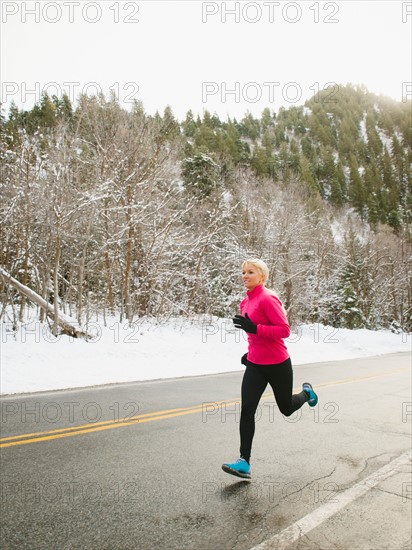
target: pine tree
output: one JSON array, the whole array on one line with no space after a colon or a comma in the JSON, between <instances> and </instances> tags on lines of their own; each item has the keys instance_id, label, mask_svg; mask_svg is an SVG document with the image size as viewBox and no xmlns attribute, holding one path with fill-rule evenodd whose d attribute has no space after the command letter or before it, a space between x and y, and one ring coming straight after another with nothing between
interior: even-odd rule
<instances>
[{"instance_id":1,"label":"pine tree","mask_svg":"<svg viewBox=\"0 0 412 550\"><path fill-rule=\"evenodd\" d=\"M365 122L368 144L368 149L372 157L379 157L382 153L382 149L383 147L382 142L377 131L377 122L375 118L374 112L371 110L367 113Z\"/></svg>"},{"instance_id":2,"label":"pine tree","mask_svg":"<svg viewBox=\"0 0 412 550\"><path fill-rule=\"evenodd\" d=\"M277 174L277 166L276 159L272 156L270 148L264 147L258 145L254 148L251 160L251 165L255 172L257 176L264 177L268 177L276 180Z\"/></svg>"},{"instance_id":3,"label":"pine tree","mask_svg":"<svg viewBox=\"0 0 412 550\"><path fill-rule=\"evenodd\" d=\"M272 114L269 108L265 108L262 113L261 118L260 125L263 132L266 132L267 128L272 128L275 124L276 115Z\"/></svg>"},{"instance_id":4,"label":"pine tree","mask_svg":"<svg viewBox=\"0 0 412 550\"><path fill-rule=\"evenodd\" d=\"M356 275L352 265L348 264L343 271L338 289L341 306L339 318L336 325L351 329L359 328L363 326L363 321L361 312L359 308L358 297L355 288L354 280Z\"/></svg>"},{"instance_id":5,"label":"pine tree","mask_svg":"<svg viewBox=\"0 0 412 550\"><path fill-rule=\"evenodd\" d=\"M56 114L57 118L70 122L73 117L73 108L69 98L65 93L60 100L56 95L52 96L52 101L54 105L56 110Z\"/></svg>"},{"instance_id":6,"label":"pine tree","mask_svg":"<svg viewBox=\"0 0 412 550\"><path fill-rule=\"evenodd\" d=\"M185 136L189 138L193 138L194 137L197 130L197 125L195 121L194 122L193 114L191 110L189 110L186 115L186 117L182 124L183 131Z\"/></svg>"},{"instance_id":7,"label":"pine tree","mask_svg":"<svg viewBox=\"0 0 412 550\"><path fill-rule=\"evenodd\" d=\"M56 104L52 101L46 93L44 93L41 98L39 106L35 106L32 111L33 123L33 129L37 123L37 126L43 128L49 128L55 126L57 123L57 108Z\"/></svg>"},{"instance_id":8,"label":"pine tree","mask_svg":"<svg viewBox=\"0 0 412 550\"><path fill-rule=\"evenodd\" d=\"M165 111L164 109L163 117L161 121L161 131L162 139L168 141L172 141L176 139L180 134L180 124L175 118L173 114L172 110L170 106L166 106Z\"/></svg>"},{"instance_id":9,"label":"pine tree","mask_svg":"<svg viewBox=\"0 0 412 550\"><path fill-rule=\"evenodd\" d=\"M312 160L313 158L314 153L314 149L312 144L312 140L306 135L302 138L301 142L301 146L302 152L307 158L307 159Z\"/></svg>"},{"instance_id":10,"label":"pine tree","mask_svg":"<svg viewBox=\"0 0 412 550\"><path fill-rule=\"evenodd\" d=\"M387 217L388 222L392 227L398 231L401 226L401 217L399 209L400 201L399 189L396 180L394 176L392 162L389 153L385 147L385 151L381 162L382 170L381 168L384 196L384 207Z\"/></svg>"},{"instance_id":11,"label":"pine tree","mask_svg":"<svg viewBox=\"0 0 412 550\"><path fill-rule=\"evenodd\" d=\"M253 141L257 140L260 135L261 129L259 120L254 118L251 113L247 113L241 121L240 123L241 131L242 136L249 138Z\"/></svg>"},{"instance_id":12,"label":"pine tree","mask_svg":"<svg viewBox=\"0 0 412 550\"><path fill-rule=\"evenodd\" d=\"M334 168L333 176L331 182L330 202L334 205L338 207L342 207L345 202L346 198L346 182L344 172L342 166L339 161Z\"/></svg>"},{"instance_id":13,"label":"pine tree","mask_svg":"<svg viewBox=\"0 0 412 550\"><path fill-rule=\"evenodd\" d=\"M307 187L310 195L318 197L320 196L320 189L315 176L313 173L312 166L311 162L304 156L306 155L301 155L300 160L300 179Z\"/></svg>"},{"instance_id":14,"label":"pine tree","mask_svg":"<svg viewBox=\"0 0 412 550\"><path fill-rule=\"evenodd\" d=\"M333 149L330 147L321 147L320 150L319 162L318 171L318 179L323 190L323 197L330 197L331 195L332 189L331 189L335 171L335 162L333 154Z\"/></svg>"},{"instance_id":15,"label":"pine tree","mask_svg":"<svg viewBox=\"0 0 412 550\"><path fill-rule=\"evenodd\" d=\"M356 158L354 154L350 154L349 161L349 168L350 172L349 179L349 199L352 205L355 209L360 215L363 220L365 214L364 210L365 204L365 196L364 189L361 178L359 174L359 167Z\"/></svg>"},{"instance_id":16,"label":"pine tree","mask_svg":"<svg viewBox=\"0 0 412 550\"><path fill-rule=\"evenodd\" d=\"M229 119L225 129L225 137L224 141L225 145L225 151L230 157L235 164L247 162L250 157L250 149L248 144L241 140L240 132L235 124Z\"/></svg>"},{"instance_id":17,"label":"pine tree","mask_svg":"<svg viewBox=\"0 0 412 550\"><path fill-rule=\"evenodd\" d=\"M379 202L378 191L380 187L379 182L379 176L375 161L373 161L366 166L363 176L363 182L365 190L367 210L367 218L372 227L376 229L379 221L386 221L382 217L382 213Z\"/></svg>"},{"instance_id":18,"label":"pine tree","mask_svg":"<svg viewBox=\"0 0 412 550\"><path fill-rule=\"evenodd\" d=\"M218 165L212 157L202 152L198 152L192 157L184 159L182 166L182 175L186 190L201 199L209 197L215 189L219 186L220 180L220 170Z\"/></svg>"}]
</instances>

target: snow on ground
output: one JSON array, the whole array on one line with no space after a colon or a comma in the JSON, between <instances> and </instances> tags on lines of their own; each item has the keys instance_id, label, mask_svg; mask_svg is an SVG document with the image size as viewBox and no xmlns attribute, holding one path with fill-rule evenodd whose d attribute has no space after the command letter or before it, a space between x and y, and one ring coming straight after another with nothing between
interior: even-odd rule
<instances>
[{"instance_id":1,"label":"snow on ground","mask_svg":"<svg viewBox=\"0 0 412 550\"><path fill-rule=\"evenodd\" d=\"M46 326L34 321L21 327L15 336L12 331L10 323L1 323L1 394L8 394L81 387L103 384L211 374L241 370L240 357L248 350L245 332L233 328L231 319L214 319L192 322L182 319L171 320L167 323L157 324L148 321L137 323L132 327L115 319L109 319L106 326L96 322L89 325L89 329L96 336L89 342L60 335L56 341ZM377 355L394 352L411 351L412 335L381 331L336 329L318 324L300 326L286 341L294 365Z\"/></svg>"},{"instance_id":2,"label":"snow on ground","mask_svg":"<svg viewBox=\"0 0 412 550\"><path fill-rule=\"evenodd\" d=\"M365 143L368 143L368 140L366 128L366 114L364 114L363 118L360 122L360 129L361 137Z\"/></svg>"}]
</instances>

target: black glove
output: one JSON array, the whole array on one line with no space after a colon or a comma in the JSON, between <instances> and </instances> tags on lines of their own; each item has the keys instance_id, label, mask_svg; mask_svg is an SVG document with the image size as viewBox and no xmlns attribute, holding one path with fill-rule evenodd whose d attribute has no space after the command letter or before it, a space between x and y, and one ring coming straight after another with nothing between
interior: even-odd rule
<instances>
[{"instance_id":1,"label":"black glove","mask_svg":"<svg viewBox=\"0 0 412 550\"><path fill-rule=\"evenodd\" d=\"M244 332L256 334L257 330L257 325L250 320L247 313L246 313L244 317L240 315L236 315L233 319L234 324L236 328L240 328L244 330L246 331Z\"/></svg>"},{"instance_id":2,"label":"black glove","mask_svg":"<svg viewBox=\"0 0 412 550\"><path fill-rule=\"evenodd\" d=\"M244 366L248 366L247 353L246 353L242 356L241 360L241 364L246 365Z\"/></svg>"}]
</instances>

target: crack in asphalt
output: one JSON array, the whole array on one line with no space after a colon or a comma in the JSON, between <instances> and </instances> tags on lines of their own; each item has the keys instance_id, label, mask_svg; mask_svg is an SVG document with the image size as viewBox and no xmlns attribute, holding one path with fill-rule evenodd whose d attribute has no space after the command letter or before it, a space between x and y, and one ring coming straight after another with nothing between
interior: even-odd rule
<instances>
[{"instance_id":1,"label":"crack in asphalt","mask_svg":"<svg viewBox=\"0 0 412 550\"><path fill-rule=\"evenodd\" d=\"M407 498L408 500L412 500L412 497L407 495L401 494L383 489L382 489L377 486L372 489L374 490L381 491L379 492L385 493L396 496L402 499Z\"/></svg>"},{"instance_id":2,"label":"crack in asphalt","mask_svg":"<svg viewBox=\"0 0 412 550\"><path fill-rule=\"evenodd\" d=\"M353 422L353 427L372 433L387 434L403 436L410 436L410 433L406 432L402 432L391 429L385 429L385 425L381 426L375 427L371 424L371 419L354 420L354 418L349 415L349 419Z\"/></svg>"},{"instance_id":3,"label":"crack in asphalt","mask_svg":"<svg viewBox=\"0 0 412 550\"><path fill-rule=\"evenodd\" d=\"M313 479L301 487L296 491L291 492L286 495L281 495L279 502L275 504L271 503L268 504L265 510L259 513L261 524L264 523L264 527L261 525L261 531L260 533L261 541L265 540L271 536L273 536L273 532L267 524L269 515L285 501L294 495L301 493L305 489L315 483L331 477L337 471L337 466L335 465L332 470L332 471L325 475ZM238 533L233 548L236 548L243 542L239 540L250 530L251 522L253 526L253 519L258 516L252 513L248 515L249 521L245 528ZM236 487L235 492L238 492L239 487L242 483L241 481Z\"/></svg>"},{"instance_id":4,"label":"crack in asphalt","mask_svg":"<svg viewBox=\"0 0 412 550\"><path fill-rule=\"evenodd\" d=\"M329 548L332 548L340 550L339 549L339 546L332 541L323 533L323 535L327 542L332 545L334 545ZM327 550L324 548L322 549L320 550Z\"/></svg>"},{"instance_id":5,"label":"crack in asphalt","mask_svg":"<svg viewBox=\"0 0 412 550\"><path fill-rule=\"evenodd\" d=\"M326 478L330 477L336 472L337 466L335 465L332 471L328 474L324 476L319 477L312 480L302 487L297 491L288 494L288 495L281 500L284 500L285 498L289 498L292 495L302 491L303 490L314 483L323 479L328 479Z\"/></svg>"},{"instance_id":6,"label":"crack in asphalt","mask_svg":"<svg viewBox=\"0 0 412 550\"><path fill-rule=\"evenodd\" d=\"M344 491L362 481L365 477L365 472L370 468L372 461L382 459L382 457L386 457L385 462L389 462L394 459L388 452L370 456L363 460L363 466L356 476L354 480L344 486L340 487L337 493ZM304 485L296 491L281 496L278 503L276 505L268 506L264 516L267 519L269 513L273 511L277 507L286 500L292 496L302 492L306 488L317 482L331 477L337 470L336 464L330 473L313 479ZM324 545L313 540L307 534L305 535L299 527L300 535L295 545L296 550L303 550L309 548L319 550L326 550ZM328 545L328 550L334 550L340 548L333 541L329 540L325 533L321 533ZM393 495L399 498L403 498L405 495L383 489L376 486L372 488L387 494ZM407 499L411 500L410 495ZM236 541L239 542L239 536ZM235 544L235 548L237 548L237 544Z\"/></svg>"},{"instance_id":7,"label":"crack in asphalt","mask_svg":"<svg viewBox=\"0 0 412 550\"><path fill-rule=\"evenodd\" d=\"M335 550L339 548L336 544L329 540L325 534L322 534L324 538L327 541L328 545L326 548L322 543L315 542L317 541L312 540L308 534L302 536L297 540L296 550L309 550L307 549L314 550L316 549L321 550Z\"/></svg>"},{"instance_id":8,"label":"crack in asphalt","mask_svg":"<svg viewBox=\"0 0 412 550\"><path fill-rule=\"evenodd\" d=\"M353 485L363 480L362 476L369 466L371 461L378 458L388 455L388 453L381 453L376 455L369 457L364 460L364 465L362 469L357 475L354 482L349 483L345 486L342 488L345 490ZM391 460L393 459L392 457Z\"/></svg>"}]
</instances>

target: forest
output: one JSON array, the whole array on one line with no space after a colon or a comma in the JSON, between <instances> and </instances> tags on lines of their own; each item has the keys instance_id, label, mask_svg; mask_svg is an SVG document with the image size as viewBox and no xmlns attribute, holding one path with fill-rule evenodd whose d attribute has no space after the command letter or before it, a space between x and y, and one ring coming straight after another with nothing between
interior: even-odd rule
<instances>
[{"instance_id":1,"label":"forest","mask_svg":"<svg viewBox=\"0 0 412 550\"><path fill-rule=\"evenodd\" d=\"M178 122L169 106L162 113L148 114L140 102L125 110L116 98L80 96L74 106L67 97L45 96L30 110L20 110L13 104L1 117L0 293L2 319L22 324L31 302L9 282L12 278L33 291L52 307L37 306L40 322L61 312L82 325L114 315L130 323L141 317L165 320L175 317L230 316L236 312L244 293L240 265L244 258L259 257L267 262L271 275L267 285L278 292L292 325L317 322L335 327L403 330L412 331L412 147L412 101L401 102L371 93L363 86L347 85L320 92L302 105L272 111L266 107L258 119L247 112L242 119L220 120L216 113L188 114Z\"/></svg>"}]
</instances>

